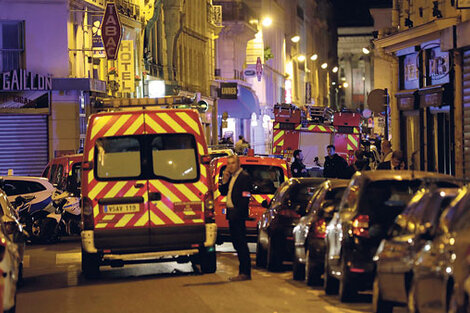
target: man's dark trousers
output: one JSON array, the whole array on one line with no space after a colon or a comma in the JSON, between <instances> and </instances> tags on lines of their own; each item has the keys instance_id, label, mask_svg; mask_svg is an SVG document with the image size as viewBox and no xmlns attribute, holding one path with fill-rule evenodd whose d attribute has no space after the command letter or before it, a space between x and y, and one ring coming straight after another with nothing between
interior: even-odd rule
<instances>
[{"instance_id":1,"label":"man's dark trousers","mask_svg":"<svg viewBox=\"0 0 470 313\"><path fill-rule=\"evenodd\" d=\"M239 274L243 274L251 277L251 262L250 255L246 239L246 227L244 219L230 219L229 222L229 229L232 240L233 245L237 253L239 261Z\"/></svg>"}]
</instances>

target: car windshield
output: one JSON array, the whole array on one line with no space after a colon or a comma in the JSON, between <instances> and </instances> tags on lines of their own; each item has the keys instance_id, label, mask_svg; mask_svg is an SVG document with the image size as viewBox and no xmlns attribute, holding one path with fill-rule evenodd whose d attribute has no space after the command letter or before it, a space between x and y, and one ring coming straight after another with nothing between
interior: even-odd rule
<instances>
[{"instance_id":1,"label":"car windshield","mask_svg":"<svg viewBox=\"0 0 470 313\"><path fill-rule=\"evenodd\" d=\"M402 212L406 205L423 182L419 180L384 180L382 181L376 181L369 183L363 191L359 205L359 214L364 214L369 215L371 224L375 224L390 225L394 220L396 216Z\"/></svg>"},{"instance_id":2,"label":"car windshield","mask_svg":"<svg viewBox=\"0 0 470 313\"><path fill-rule=\"evenodd\" d=\"M275 166L259 165L255 165L241 164L242 168L248 173L252 180L252 187L251 194L274 194L279 187L284 181L284 173L282 168ZM219 176L221 181L226 166L223 166L220 171Z\"/></svg>"},{"instance_id":3,"label":"car windshield","mask_svg":"<svg viewBox=\"0 0 470 313\"><path fill-rule=\"evenodd\" d=\"M196 140L192 134L163 134L159 135L150 135L128 136L101 138L96 141L96 154L95 159L97 171L97 178L103 180L132 179L162 179L174 182L184 182L195 181L199 178L199 174L196 144Z\"/></svg>"}]
</instances>

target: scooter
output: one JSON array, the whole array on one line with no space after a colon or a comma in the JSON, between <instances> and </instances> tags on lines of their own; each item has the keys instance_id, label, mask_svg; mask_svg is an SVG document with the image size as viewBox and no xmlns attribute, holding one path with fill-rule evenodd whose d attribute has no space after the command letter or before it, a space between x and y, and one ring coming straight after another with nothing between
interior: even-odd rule
<instances>
[{"instance_id":1,"label":"scooter","mask_svg":"<svg viewBox=\"0 0 470 313\"><path fill-rule=\"evenodd\" d=\"M58 236L66 236L79 235L81 231L81 215L80 198L75 196L69 192L65 191L60 195L58 195L57 199L53 201L56 206L56 213L61 213L61 218L58 222Z\"/></svg>"}]
</instances>

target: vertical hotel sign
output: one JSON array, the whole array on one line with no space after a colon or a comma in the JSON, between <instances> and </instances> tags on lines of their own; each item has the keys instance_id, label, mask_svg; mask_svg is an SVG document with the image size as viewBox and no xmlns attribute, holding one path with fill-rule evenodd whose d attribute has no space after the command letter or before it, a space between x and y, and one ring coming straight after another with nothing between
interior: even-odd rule
<instances>
[{"instance_id":1,"label":"vertical hotel sign","mask_svg":"<svg viewBox=\"0 0 470 313\"><path fill-rule=\"evenodd\" d=\"M134 42L131 40L122 40L120 50L118 54L118 70L120 82L120 92L126 93L130 93L135 92L135 73L134 50Z\"/></svg>"}]
</instances>

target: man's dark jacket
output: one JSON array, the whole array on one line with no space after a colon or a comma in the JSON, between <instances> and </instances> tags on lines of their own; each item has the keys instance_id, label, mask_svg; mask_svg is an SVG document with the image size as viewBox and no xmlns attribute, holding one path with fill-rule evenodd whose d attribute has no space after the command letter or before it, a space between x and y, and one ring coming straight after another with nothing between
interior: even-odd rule
<instances>
[{"instance_id":1,"label":"man's dark jacket","mask_svg":"<svg viewBox=\"0 0 470 313\"><path fill-rule=\"evenodd\" d=\"M306 166L300 160L296 158L294 162L291 165L292 178L293 177L303 177L308 176L308 174L306 170Z\"/></svg>"},{"instance_id":2,"label":"man's dark jacket","mask_svg":"<svg viewBox=\"0 0 470 313\"><path fill-rule=\"evenodd\" d=\"M331 157L327 156L325 159L324 167L323 176L327 178L350 178L351 176L351 172L347 163L346 160L337 154L335 154Z\"/></svg>"},{"instance_id":3,"label":"man's dark jacket","mask_svg":"<svg viewBox=\"0 0 470 313\"><path fill-rule=\"evenodd\" d=\"M238 176L233 186L232 193L232 201L234 205L234 208L227 208L226 218L229 220L244 220L248 218L249 210L249 206L250 194L252 185L250 176L246 171L242 171ZM220 184L219 189L220 193L224 196L227 196L229 189L229 185L232 178L225 184Z\"/></svg>"}]
</instances>

